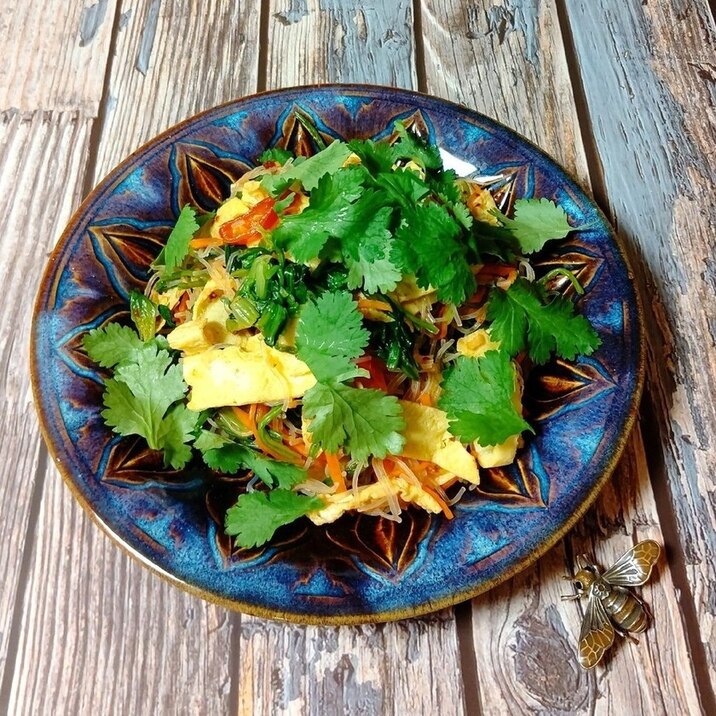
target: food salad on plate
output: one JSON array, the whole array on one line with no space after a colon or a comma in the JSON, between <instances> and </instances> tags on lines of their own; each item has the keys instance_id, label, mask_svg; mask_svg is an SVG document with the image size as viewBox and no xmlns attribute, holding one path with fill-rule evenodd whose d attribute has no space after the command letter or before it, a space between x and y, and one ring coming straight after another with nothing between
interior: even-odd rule
<instances>
[{"instance_id":1,"label":"food salad on plate","mask_svg":"<svg viewBox=\"0 0 716 716\"><path fill-rule=\"evenodd\" d=\"M528 257L574 230L562 208L543 198L519 199L499 209L491 192L476 180L445 169L439 149L398 123L387 140L325 141L312 127L319 152L306 158L277 147L265 150L256 167L236 181L228 198L211 214L184 205L162 252L153 263L145 291L130 294L132 327L113 322L87 333L83 344L90 358L106 370L103 419L119 436L140 435L175 470L202 459L210 474L252 474L246 490L226 513L224 528L242 548L266 544L281 526L303 517L322 525L355 511L399 521L402 509L419 509L453 518L452 506L480 480L480 469L510 465L530 428L522 413L524 371L555 356L568 360L591 353L600 345L596 332L568 298L548 290L555 271L567 276L580 294L577 278L561 267L537 278Z\"/></svg>"}]
</instances>

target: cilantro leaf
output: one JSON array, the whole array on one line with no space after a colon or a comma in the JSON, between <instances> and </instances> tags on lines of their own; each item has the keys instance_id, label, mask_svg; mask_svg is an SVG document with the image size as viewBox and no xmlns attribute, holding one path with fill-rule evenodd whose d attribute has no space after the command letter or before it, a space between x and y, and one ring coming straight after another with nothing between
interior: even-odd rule
<instances>
[{"instance_id":1,"label":"cilantro leaf","mask_svg":"<svg viewBox=\"0 0 716 716\"><path fill-rule=\"evenodd\" d=\"M170 234L162 252L165 266L165 273L171 272L182 264L188 253L190 241L199 227L196 210L189 205L185 205L182 209L175 225Z\"/></svg>"},{"instance_id":2,"label":"cilantro leaf","mask_svg":"<svg viewBox=\"0 0 716 716\"><path fill-rule=\"evenodd\" d=\"M286 149L277 146L266 149L259 157L257 162L261 164L269 162L274 162L283 166L289 160L294 158L294 155Z\"/></svg>"},{"instance_id":3,"label":"cilantro leaf","mask_svg":"<svg viewBox=\"0 0 716 716\"><path fill-rule=\"evenodd\" d=\"M183 405L179 404L172 408L162 421L158 433L160 443L164 451L165 461L176 469L182 469L191 459L192 453L191 448L187 443L192 441L199 417L197 413L188 409Z\"/></svg>"},{"instance_id":4,"label":"cilantro leaf","mask_svg":"<svg viewBox=\"0 0 716 716\"><path fill-rule=\"evenodd\" d=\"M370 172L376 174L383 172L390 172L394 163L392 147L386 141L360 140L355 139L348 142L348 146L361 160L362 165Z\"/></svg>"},{"instance_id":5,"label":"cilantro leaf","mask_svg":"<svg viewBox=\"0 0 716 716\"><path fill-rule=\"evenodd\" d=\"M155 344L147 344L137 353L135 361L119 364L115 371L115 377L106 381L106 388L103 398L106 409L101 411L106 423L116 432L124 436L136 434L145 438L150 448L157 450L163 449L165 437L175 446L177 431L182 430L185 424L182 420L170 426L165 435L162 421L169 407L184 396L187 387L182 378L181 366L172 365L171 355L166 351L157 349Z\"/></svg>"},{"instance_id":6,"label":"cilantro leaf","mask_svg":"<svg viewBox=\"0 0 716 716\"><path fill-rule=\"evenodd\" d=\"M369 293L393 291L402 275L400 271L393 263L390 257L393 245L392 235L389 229L393 212L390 207L382 207L367 220L362 229L357 229L353 235L343 240L342 244L345 263L349 269L347 286L351 289L362 287Z\"/></svg>"},{"instance_id":7,"label":"cilantro leaf","mask_svg":"<svg viewBox=\"0 0 716 716\"><path fill-rule=\"evenodd\" d=\"M387 192L388 196L403 208L408 210L415 206L416 203L429 194L430 190L427 184L413 171L399 169L399 170L382 173L375 177L376 184Z\"/></svg>"},{"instance_id":8,"label":"cilantro leaf","mask_svg":"<svg viewBox=\"0 0 716 716\"><path fill-rule=\"evenodd\" d=\"M562 207L545 198L539 199L520 199L515 202L514 218L510 219L498 211L496 215L501 223L508 228L518 242L523 253L528 254L541 250L547 241L566 237L568 233L575 230L568 222L566 213Z\"/></svg>"},{"instance_id":9,"label":"cilantro leaf","mask_svg":"<svg viewBox=\"0 0 716 716\"><path fill-rule=\"evenodd\" d=\"M518 412L513 402L516 380L515 368L506 352L492 350L477 358L459 356L443 376L442 392L437 405L448 414L450 432L465 442L477 440L484 446L500 444L511 436L531 428Z\"/></svg>"},{"instance_id":10,"label":"cilantro leaf","mask_svg":"<svg viewBox=\"0 0 716 716\"><path fill-rule=\"evenodd\" d=\"M120 363L135 360L138 354L142 351L144 344L132 328L114 323L110 323L105 327L91 330L83 339L83 346L89 357L102 368L110 368Z\"/></svg>"},{"instance_id":11,"label":"cilantro leaf","mask_svg":"<svg viewBox=\"0 0 716 716\"><path fill-rule=\"evenodd\" d=\"M210 430L202 430L194 442L194 447L203 453L220 448L228 444L232 444L230 440L217 433Z\"/></svg>"},{"instance_id":12,"label":"cilantro leaf","mask_svg":"<svg viewBox=\"0 0 716 716\"><path fill-rule=\"evenodd\" d=\"M560 295L548 302L544 287L520 277L506 292L496 287L491 291L487 307L487 318L492 321L490 332L493 339L499 340L503 349L513 356L524 350L528 351L530 358L537 364L545 363L553 352L564 359L573 360L578 354L589 355L602 343L599 337L585 316L575 315L573 303Z\"/></svg>"},{"instance_id":13,"label":"cilantro leaf","mask_svg":"<svg viewBox=\"0 0 716 716\"><path fill-rule=\"evenodd\" d=\"M204 462L212 469L229 474L234 474L242 467L251 470L268 486L289 489L305 481L308 477L305 470L295 465L278 461L265 457L256 451L246 446L235 443L228 442L222 446L208 450L203 455Z\"/></svg>"},{"instance_id":14,"label":"cilantro leaf","mask_svg":"<svg viewBox=\"0 0 716 716\"><path fill-rule=\"evenodd\" d=\"M278 528L324 506L324 502L318 498L301 495L289 490L277 489L266 493L257 491L241 495L236 504L227 511L225 522L225 533L237 536L237 542L241 547L248 548L258 546L267 542L271 539Z\"/></svg>"},{"instance_id":15,"label":"cilantro leaf","mask_svg":"<svg viewBox=\"0 0 716 716\"><path fill-rule=\"evenodd\" d=\"M303 413L308 422L313 443L329 453L334 453L341 445L355 460L365 460L371 455L382 457L388 454L399 454L406 439L399 433L406 427L397 397L387 395L380 390L356 388L333 382L327 383L318 382L303 397Z\"/></svg>"},{"instance_id":16,"label":"cilantro leaf","mask_svg":"<svg viewBox=\"0 0 716 716\"><path fill-rule=\"evenodd\" d=\"M361 173L346 170L333 175L327 175L320 179L310 198L309 206L299 214L282 217L282 223L273 231L273 238L277 245L290 251L298 262L306 262L318 256L330 236L342 237L355 221L357 209L355 203L363 193Z\"/></svg>"},{"instance_id":17,"label":"cilantro leaf","mask_svg":"<svg viewBox=\"0 0 716 716\"><path fill-rule=\"evenodd\" d=\"M399 141L392 146L392 152L394 161L401 159L413 160L427 170L442 170L443 166L442 159L437 146L424 140L412 131L409 131L402 122L395 122L395 129L399 136Z\"/></svg>"},{"instance_id":18,"label":"cilantro leaf","mask_svg":"<svg viewBox=\"0 0 716 716\"><path fill-rule=\"evenodd\" d=\"M325 292L314 301L310 301L305 304L300 315L296 333L297 356L306 363L318 380L347 379L360 374L353 361L361 355L369 340L369 334L362 324L362 317L350 293L344 292Z\"/></svg>"},{"instance_id":19,"label":"cilantro leaf","mask_svg":"<svg viewBox=\"0 0 716 716\"><path fill-rule=\"evenodd\" d=\"M416 277L418 285L423 288L431 286L436 289L438 299L444 302L459 305L474 291L475 283L467 258L467 245L461 240L461 229L443 206L432 202L414 206L403 212L404 223L397 232L395 248L392 257L405 273L413 273Z\"/></svg>"},{"instance_id":20,"label":"cilantro leaf","mask_svg":"<svg viewBox=\"0 0 716 716\"><path fill-rule=\"evenodd\" d=\"M321 179L327 175L332 175L340 170L351 152L347 144L339 141L334 141L321 151L301 162L295 162L285 166L285 170L277 174L267 174L262 177L261 184L272 195L280 194L283 190L295 182L300 182L306 191L312 191L318 186Z\"/></svg>"}]
</instances>

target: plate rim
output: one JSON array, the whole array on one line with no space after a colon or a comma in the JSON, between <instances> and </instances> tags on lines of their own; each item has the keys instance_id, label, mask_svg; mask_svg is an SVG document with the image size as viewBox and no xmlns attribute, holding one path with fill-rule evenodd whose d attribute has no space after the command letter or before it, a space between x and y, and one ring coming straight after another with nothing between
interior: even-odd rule
<instances>
[{"instance_id":1,"label":"plate rim","mask_svg":"<svg viewBox=\"0 0 716 716\"><path fill-rule=\"evenodd\" d=\"M594 197L571 172L552 156L532 141L502 122L456 102L420 91L369 83L315 83L265 90L241 96L198 112L153 136L105 173L72 214L51 251L39 282L33 307L30 340L30 373L33 401L44 443L65 484L92 522L128 555L165 581L192 595L224 608L263 618L306 625L353 625L389 622L428 615L474 598L505 582L535 563L559 542L570 531L593 504L613 473L626 447L637 419L645 380L646 356L645 326L642 299L627 247ZM455 112L468 114L497 126L550 161L583 192L603 222L624 264L633 289L635 312L634 330L638 350L635 381L624 423L617 440L612 446L609 458L582 502L560 526L541 541L536 548L498 575L475 586L436 600L428 600L414 606L362 614L316 615L282 609L275 609L225 597L171 574L130 545L107 525L75 484L73 474L60 459L59 452L51 438L47 415L41 409L39 369L37 360L38 318L43 300L50 288L48 284L55 266L81 217L102 191L110 177L120 173L151 147L169 138L189 125L211 114L241 102L259 99L266 94L274 96L312 90L327 90L337 92L391 93L418 100L436 102Z\"/></svg>"}]
</instances>

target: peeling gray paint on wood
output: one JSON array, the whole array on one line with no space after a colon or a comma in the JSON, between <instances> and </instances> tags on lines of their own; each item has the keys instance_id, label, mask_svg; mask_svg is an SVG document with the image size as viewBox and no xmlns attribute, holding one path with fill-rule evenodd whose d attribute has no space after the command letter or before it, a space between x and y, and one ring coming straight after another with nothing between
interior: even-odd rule
<instances>
[{"instance_id":1,"label":"peeling gray paint on wood","mask_svg":"<svg viewBox=\"0 0 716 716\"><path fill-rule=\"evenodd\" d=\"M484 12L487 22L487 34L495 33L501 45L511 32L521 33L525 37L526 57L531 64L536 65L538 57L537 36L537 21L540 10L541 0L506 0L505 5L494 5L488 8ZM468 30L468 37L474 31ZM478 6L472 6L475 10Z\"/></svg>"},{"instance_id":2,"label":"peeling gray paint on wood","mask_svg":"<svg viewBox=\"0 0 716 716\"><path fill-rule=\"evenodd\" d=\"M304 17L308 15L308 8L305 0L290 0L289 8L285 10L279 11L274 13L274 16L278 21L288 25L300 22Z\"/></svg>"},{"instance_id":3,"label":"peeling gray paint on wood","mask_svg":"<svg viewBox=\"0 0 716 716\"><path fill-rule=\"evenodd\" d=\"M716 364L713 351L705 353L704 338L716 319L716 300L706 275L704 259L713 252L716 229L716 207L710 199L716 182L714 100L712 83L704 77L698 62L712 60L716 46L716 28L707 2L643 4L632 0L617 8L605 0L567 4L595 141L601 158L611 211L621 232L636 249L645 267L639 274L647 295L646 310L650 357L648 391L663 446L663 460L709 664L712 682L716 681L716 511L708 495L716 488Z\"/></svg>"},{"instance_id":4,"label":"peeling gray paint on wood","mask_svg":"<svg viewBox=\"0 0 716 716\"><path fill-rule=\"evenodd\" d=\"M135 65L136 69L143 75L146 75L154 43L161 4L161 0L153 0L148 10Z\"/></svg>"},{"instance_id":5,"label":"peeling gray paint on wood","mask_svg":"<svg viewBox=\"0 0 716 716\"><path fill-rule=\"evenodd\" d=\"M104 20L106 15L107 5L107 0L99 0L95 4L88 7L83 8L80 20L80 27L79 31L80 37L80 47L84 47L93 40L98 29Z\"/></svg>"},{"instance_id":6,"label":"peeling gray paint on wood","mask_svg":"<svg viewBox=\"0 0 716 716\"><path fill-rule=\"evenodd\" d=\"M413 33L412 4L410 0L397 0L393 2L368 2L328 0L309 0L291 4L287 9L285 0L271 0L270 6L268 86L273 87L310 83L312 78L321 76L335 82L363 82L410 88L416 84Z\"/></svg>"}]
</instances>

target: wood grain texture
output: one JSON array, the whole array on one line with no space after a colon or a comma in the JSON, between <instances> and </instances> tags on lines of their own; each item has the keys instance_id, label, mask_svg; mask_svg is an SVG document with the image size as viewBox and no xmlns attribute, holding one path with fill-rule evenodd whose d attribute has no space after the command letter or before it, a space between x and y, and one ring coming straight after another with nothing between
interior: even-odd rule
<instances>
[{"instance_id":1,"label":"wood grain texture","mask_svg":"<svg viewBox=\"0 0 716 716\"><path fill-rule=\"evenodd\" d=\"M686 576L690 586L712 685L716 683L716 412L713 396L716 392L716 300L716 267L713 256L716 210L712 197L716 176L716 109L714 59L716 48L716 27L708 4L704 1L656 3L626 2L618 12L608 1L566 3L597 148L602 159L603 177L610 208L622 234L628 237L640 256L638 277L646 297L649 347L647 393L648 417L653 426L651 458L662 479L667 481L676 517L677 533L686 559Z\"/></svg>"},{"instance_id":2,"label":"wood grain texture","mask_svg":"<svg viewBox=\"0 0 716 716\"><path fill-rule=\"evenodd\" d=\"M5 50L0 68L0 109L14 108L24 112L36 109L55 110L81 110L85 116L96 116L101 99L104 75L102 71L106 64L116 4L117 0L83 0L68 2L41 0L28 0L24 2L5 2L0 8L0 44Z\"/></svg>"},{"instance_id":3,"label":"wood grain texture","mask_svg":"<svg viewBox=\"0 0 716 716\"><path fill-rule=\"evenodd\" d=\"M117 49L108 86L108 94L98 155L98 171L93 180L98 181L102 175L139 146L166 128L200 111L255 91L257 78L260 0L243 0L239 2L176 2L162 3L157 0L132 0L122 2L116 41Z\"/></svg>"},{"instance_id":4,"label":"wood grain texture","mask_svg":"<svg viewBox=\"0 0 716 716\"><path fill-rule=\"evenodd\" d=\"M447 716L465 713L463 704L457 640L452 611L447 611L427 618L391 624L350 627L293 627L242 616L241 641L241 674L238 712L240 716L310 714L393 715L438 713Z\"/></svg>"},{"instance_id":5,"label":"wood grain texture","mask_svg":"<svg viewBox=\"0 0 716 716\"><path fill-rule=\"evenodd\" d=\"M284 714L463 714L464 702L459 646L454 611L448 610L436 616L376 626L326 627L277 625L243 615L240 645L239 712L240 716ZM400 57L372 40L378 28L403 28L400 32L410 32L410 9L405 2L358 7L357 3L327 3L305 5L295 2L290 5L270 4L268 86L335 81L377 82L374 72L390 70L390 75L381 81L412 87L415 79L411 36L405 54L409 62L400 66ZM370 18L377 26L365 31L360 18ZM348 51L334 53L336 36ZM292 57L295 61L287 66L284 58Z\"/></svg>"},{"instance_id":6,"label":"wood grain texture","mask_svg":"<svg viewBox=\"0 0 716 716\"><path fill-rule=\"evenodd\" d=\"M41 495L41 502L24 601L20 608L17 663L10 695L10 713L165 713L169 714L224 713L230 711L232 634L237 618L158 579L124 555L83 514L53 468L49 469ZM110 96L95 137L98 147L95 177L90 177L90 184L111 169L112 165L150 136L196 111L256 89L256 62L239 72L228 68L212 80L209 67L216 58L218 37L234 60L242 57L248 36L258 34L258 3L159 4L153 0L122 6L109 82ZM18 231L15 240L24 242L27 236Z\"/></svg>"},{"instance_id":7,"label":"wood grain texture","mask_svg":"<svg viewBox=\"0 0 716 716\"><path fill-rule=\"evenodd\" d=\"M596 540L574 539L555 549L532 569L474 602L473 625L476 661L481 667L478 677L485 713L564 711L579 713L669 713L669 706L684 714L698 708L694 674L680 665L688 663L688 651L676 593L669 574L651 591L660 605L658 628L646 635L647 647L663 657L655 662L640 652L628 656L620 649L607 669L615 678L603 681L582 672L576 663L575 645L581 617L574 605L559 602L565 586L560 577L569 571L573 551L596 551L607 565L629 548L644 522L658 530L658 518L638 426L618 471L588 519L590 525L612 524L619 516L619 535L596 530ZM486 2L466 4L449 0L422 0L427 89L460 101L508 124L542 146L589 188L589 176L556 5L552 0L509 0L497 6ZM679 678L680 688L670 703L652 701L653 684L669 684ZM497 696L490 686L496 682L504 685ZM619 513L622 498L625 515Z\"/></svg>"},{"instance_id":8,"label":"wood grain texture","mask_svg":"<svg viewBox=\"0 0 716 716\"><path fill-rule=\"evenodd\" d=\"M232 628L227 612L190 596L165 583L123 554L82 512L54 469L49 469L39 516L33 559L21 613L21 634L8 714L173 714L226 713L229 708L229 658Z\"/></svg>"},{"instance_id":9,"label":"wood grain texture","mask_svg":"<svg viewBox=\"0 0 716 716\"><path fill-rule=\"evenodd\" d=\"M413 88L417 83L412 24L412 3L408 0L362 2L355 0L270 0L270 13L267 79L268 89L318 82L359 82Z\"/></svg>"},{"instance_id":10,"label":"wood grain texture","mask_svg":"<svg viewBox=\"0 0 716 716\"><path fill-rule=\"evenodd\" d=\"M14 110L0 114L0 236L3 242L0 257L0 281L4 289L3 309L0 313L0 343L3 347L0 363L0 484L0 575L0 684L8 656L12 622L23 566L23 554L34 526L28 524L36 496L41 442L31 398L26 356L31 324L31 308L43 265L59 230L78 201L84 173L91 121L77 112L69 113L36 112L24 114ZM39 187L43 188L43 197L39 200Z\"/></svg>"}]
</instances>

